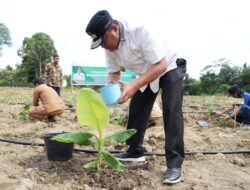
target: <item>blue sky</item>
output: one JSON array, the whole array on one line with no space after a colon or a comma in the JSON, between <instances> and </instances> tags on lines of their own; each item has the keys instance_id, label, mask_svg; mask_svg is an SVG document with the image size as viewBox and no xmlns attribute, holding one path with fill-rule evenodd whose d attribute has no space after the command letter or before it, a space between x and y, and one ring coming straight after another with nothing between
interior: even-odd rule
<instances>
[{"instance_id":1,"label":"blue sky","mask_svg":"<svg viewBox=\"0 0 250 190\"><path fill-rule=\"evenodd\" d=\"M63 69L64 74L71 74L71 65L96 66L105 66L105 59L102 47L95 50L89 50L91 40L85 32L85 27L93 14L102 9L107 9L114 18L127 20L133 23L140 23L152 28L158 33L159 37L164 38L173 47L178 51L180 57L185 57L188 61L188 72L191 77L195 78L199 78L200 70L214 61L224 57L231 60L233 64L241 66L246 62L250 65L250 30L249 23L250 13L247 0L157 0L128 0L124 1L116 0L99 0L93 1L71 0L0 0L0 23L4 23L10 30L13 43L12 47L5 47L3 51L3 55L0 59L0 68L5 68L7 64L14 66L21 61L16 52L21 45L24 38L29 37L38 32L43 32L48 34L53 40L60 56L60 63Z\"/></svg>"}]
</instances>

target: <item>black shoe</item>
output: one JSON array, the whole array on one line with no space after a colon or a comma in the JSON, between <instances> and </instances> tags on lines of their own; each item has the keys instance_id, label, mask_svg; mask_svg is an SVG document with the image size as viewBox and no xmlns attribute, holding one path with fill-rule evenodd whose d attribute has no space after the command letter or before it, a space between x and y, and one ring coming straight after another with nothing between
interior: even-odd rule
<instances>
[{"instance_id":1,"label":"black shoe","mask_svg":"<svg viewBox=\"0 0 250 190\"><path fill-rule=\"evenodd\" d=\"M48 122L56 122L56 120L54 116L48 116Z\"/></svg>"},{"instance_id":2,"label":"black shoe","mask_svg":"<svg viewBox=\"0 0 250 190\"><path fill-rule=\"evenodd\" d=\"M163 183L169 184L173 184L177 183L181 181L181 168L168 168L166 172L166 174L164 178Z\"/></svg>"},{"instance_id":3,"label":"black shoe","mask_svg":"<svg viewBox=\"0 0 250 190\"><path fill-rule=\"evenodd\" d=\"M138 162L143 162L145 161L145 157L143 156L139 156L126 152L122 153L114 154L113 155L117 160L121 161L125 161Z\"/></svg>"}]
</instances>

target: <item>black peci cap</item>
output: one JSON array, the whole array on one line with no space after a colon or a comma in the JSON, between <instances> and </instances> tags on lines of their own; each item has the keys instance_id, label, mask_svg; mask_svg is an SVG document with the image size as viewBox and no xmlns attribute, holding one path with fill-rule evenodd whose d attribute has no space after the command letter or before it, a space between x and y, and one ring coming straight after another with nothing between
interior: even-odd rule
<instances>
[{"instance_id":1,"label":"black peci cap","mask_svg":"<svg viewBox=\"0 0 250 190\"><path fill-rule=\"evenodd\" d=\"M91 45L91 49L94 49L100 46L102 41L102 39L105 33L113 23L113 19L107 10L100 10L102 11L98 11L91 19L88 24L86 28L86 33L93 39Z\"/></svg>"}]
</instances>

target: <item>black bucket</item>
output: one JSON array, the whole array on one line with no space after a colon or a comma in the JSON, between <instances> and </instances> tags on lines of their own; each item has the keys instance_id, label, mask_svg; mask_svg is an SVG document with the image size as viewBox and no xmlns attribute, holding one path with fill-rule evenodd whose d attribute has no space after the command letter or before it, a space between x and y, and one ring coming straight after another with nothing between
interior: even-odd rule
<instances>
[{"instance_id":1,"label":"black bucket","mask_svg":"<svg viewBox=\"0 0 250 190\"><path fill-rule=\"evenodd\" d=\"M51 139L53 137L57 135L65 133L66 132L62 132L58 133L51 133L42 135L42 137L44 140L47 153L47 157L49 161L66 161L72 158L73 151L74 147L74 143L65 143L56 141Z\"/></svg>"}]
</instances>

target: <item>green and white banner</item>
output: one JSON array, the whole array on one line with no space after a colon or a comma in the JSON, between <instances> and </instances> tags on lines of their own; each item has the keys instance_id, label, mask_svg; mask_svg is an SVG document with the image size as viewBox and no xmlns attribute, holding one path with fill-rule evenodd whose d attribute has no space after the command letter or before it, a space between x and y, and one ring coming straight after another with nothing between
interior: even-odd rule
<instances>
[{"instance_id":1,"label":"green and white banner","mask_svg":"<svg viewBox=\"0 0 250 190\"><path fill-rule=\"evenodd\" d=\"M97 86L105 85L107 84L108 74L107 68L105 67L98 67L78 66L74 66L76 65L72 66L72 70L71 81L72 85L99 85ZM129 82L136 78L136 77L135 73L129 70L124 71L126 72L121 72L121 80Z\"/></svg>"}]
</instances>

